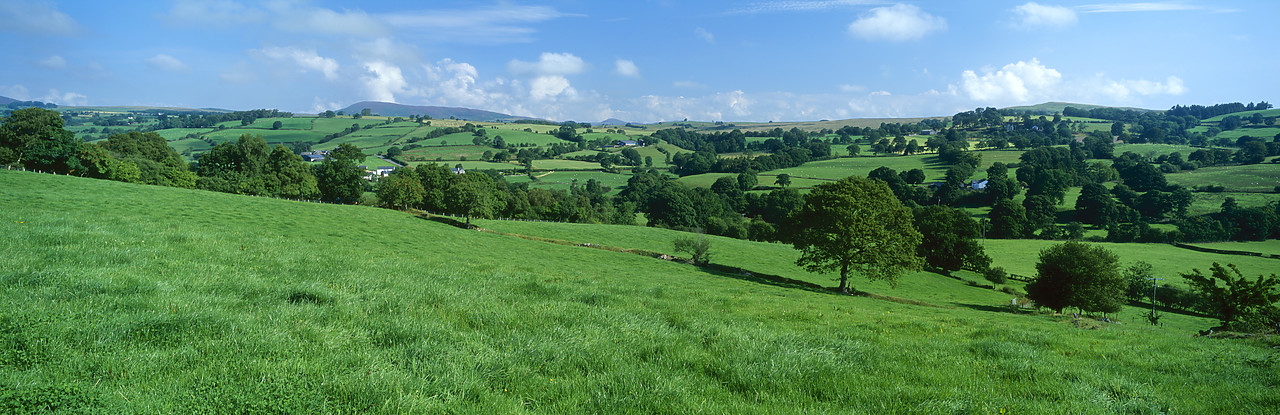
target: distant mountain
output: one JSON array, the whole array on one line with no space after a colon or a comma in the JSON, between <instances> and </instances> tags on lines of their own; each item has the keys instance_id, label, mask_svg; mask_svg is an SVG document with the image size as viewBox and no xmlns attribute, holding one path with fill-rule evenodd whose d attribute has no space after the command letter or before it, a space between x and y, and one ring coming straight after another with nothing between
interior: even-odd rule
<instances>
[{"instance_id":1,"label":"distant mountain","mask_svg":"<svg viewBox=\"0 0 1280 415\"><path fill-rule=\"evenodd\" d=\"M630 123L616 118L610 118L596 124L602 126L616 126L629 124Z\"/></svg>"},{"instance_id":2,"label":"distant mountain","mask_svg":"<svg viewBox=\"0 0 1280 415\"><path fill-rule=\"evenodd\" d=\"M416 106L385 102L371 101L362 101L341 109L348 114L356 114L367 108L377 115L406 117L412 115L426 115L436 119L447 119L451 117L464 120L475 121L509 121L527 119L533 119L529 117L516 116L489 111L465 108L430 106Z\"/></svg>"},{"instance_id":3,"label":"distant mountain","mask_svg":"<svg viewBox=\"0 0 1280 415\"><path fill-rule=\"evenodd\" d=\"M7 105L13 102L17 102L18 100L12 98L1 96L0 97L0 106Z\"/></svg>"},{"instance_id":4,"label":"distant mountain","mask_svg":"<svg viewBox=\"0 0 1280 415\"><path fill-rule=\"evenodd\" d=\"M1114 108L1144 112L1156 111L1155 110L1130 107L1112 107L1100 105L1085 104L1061 102L1049 102L1040 104L1028 106L1016 106L1004 108L1004 109L1023 110L1038 111L1050 113L1058 113L1062 112L1064 108L1070 106L1078 109L1087 110L1098 108Z\"/></svg>"}]
</instances>

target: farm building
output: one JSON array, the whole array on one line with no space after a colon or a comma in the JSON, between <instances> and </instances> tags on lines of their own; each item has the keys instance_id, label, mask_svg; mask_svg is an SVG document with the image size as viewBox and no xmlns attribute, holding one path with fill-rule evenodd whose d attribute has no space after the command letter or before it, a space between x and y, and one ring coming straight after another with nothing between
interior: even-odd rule
<instances>
[{"instance_id":1,"label":"farm building","mask_svg":"<svg viewBox=\"0 0 1280 415\"><path fill-rule=\"evenodd\" d=\"M638 141L634 140L617 140L615 143L616 146L621 147L626 147L637 146L639 145Z\"/></svg>"}]
</instances>

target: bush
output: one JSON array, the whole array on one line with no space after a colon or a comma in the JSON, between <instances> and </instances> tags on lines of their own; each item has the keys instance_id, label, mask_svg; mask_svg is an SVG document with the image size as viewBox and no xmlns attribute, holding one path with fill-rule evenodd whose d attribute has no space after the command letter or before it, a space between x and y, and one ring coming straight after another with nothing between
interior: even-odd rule
<instances>
[{"instance_id":1,"label":"bush","mask_svg":"<svg viewBox=\"0 0 1280 415\"><path fill-rule=\"evenodd\" d=\"M686 253L691 255L691 262L698 265L705 265L709 263L712 254L710 248L710 240L704 235L700 234L695 237L680 237L674 240L674 248L676 252Z\"/></svg>"},{"instance_id":2,"label":"bush","mask_svg":"<svg viewBox=\"0 0 1280 415\"><path fill-rule=\"evenodd\" d=\"M1003 268L1004 267L996 267L985 270L983 273L984 278L991 282L995 284L1005 284L1007 281L1007 274Z\"/></svg>"}]
</instances>

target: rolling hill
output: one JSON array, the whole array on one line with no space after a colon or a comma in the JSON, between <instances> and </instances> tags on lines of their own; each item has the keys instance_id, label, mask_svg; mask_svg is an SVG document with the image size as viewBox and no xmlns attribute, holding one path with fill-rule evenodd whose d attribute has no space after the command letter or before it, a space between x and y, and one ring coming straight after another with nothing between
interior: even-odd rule
<instances>
[{"instance_id":1,"label":"rolling hill","mask_svg":"<svg viewBox=\"0 0 1280 415\"><path fill-rule=\"evenodd\" d=\"M1164 328L1145 325L1132 307L1111 317L1118 323L1009 309L1009 295L926 272L910 275L896 288L859 279L857 287L880 295L844 296L829 291L830 279L787 265L795 253L785 246L714 238L723 255L712 269L574 244L579 241L663 251L679 233L655 228L485 221L505 234L469 230L395 211L358 206L327 205L0 170L0 319L0 407L9 412L128 413L201 413L233 411L284 413L553 413L576 412L607 413L1266 413L1280 404L1273 387L1280 383L1274 340L1192 337L1194 330L1214 323L1201 317L1169 314Z\"/></svg>"},{"instance_id":2,"label":"rolling hill","mask_svg":"<svg viewBox=\"0 0 1280 415\"><path fill-rule=\"evenodd\" d=\"M446 119L453 117L463 120L480 121L509 121L532 118L505 114L489 111L465 108L430 106L416 106L376 101L362 101L350 105L341 110L348 114L357 114L366 108L370 109L374 114L395 117L406 117L412 115L425 115L438 119Z\"/></svg>"}]
</instances>

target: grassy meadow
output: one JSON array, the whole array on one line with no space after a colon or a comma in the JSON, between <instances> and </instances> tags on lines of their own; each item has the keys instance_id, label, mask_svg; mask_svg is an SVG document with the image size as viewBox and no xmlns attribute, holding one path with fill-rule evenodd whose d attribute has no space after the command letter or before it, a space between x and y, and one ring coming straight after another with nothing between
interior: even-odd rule
<instances>
[{"instance_id":1,"label":"grassy meadow","mask_svg":"<svg viewBox=\"0 0 1280 415\"><path fill-rule=\"evenodd\" d=\"M0 407L9 412L195 413L251 412L418 413L1270 413L1279 405L1280 364L1273 339L1193 338L1193 330L1214 325L1213 320L1170 314L1166 328L1140 324L1135 309L1119 313L1120 324L1007 309L1008 295L928 273L905 276L898 289L854 279L854 286L883 296L842 296L814 286L834 286L829 276L810 275L789 264L796 254L785 246L715 238L716 263L787 278L721 272L641 256L461 229L396 211L358 206L325 205L0 170L0 349ZM482 226L508 232L666 251L676 232L637 227L482 221Z\"/></svg>"}]
</instances>

